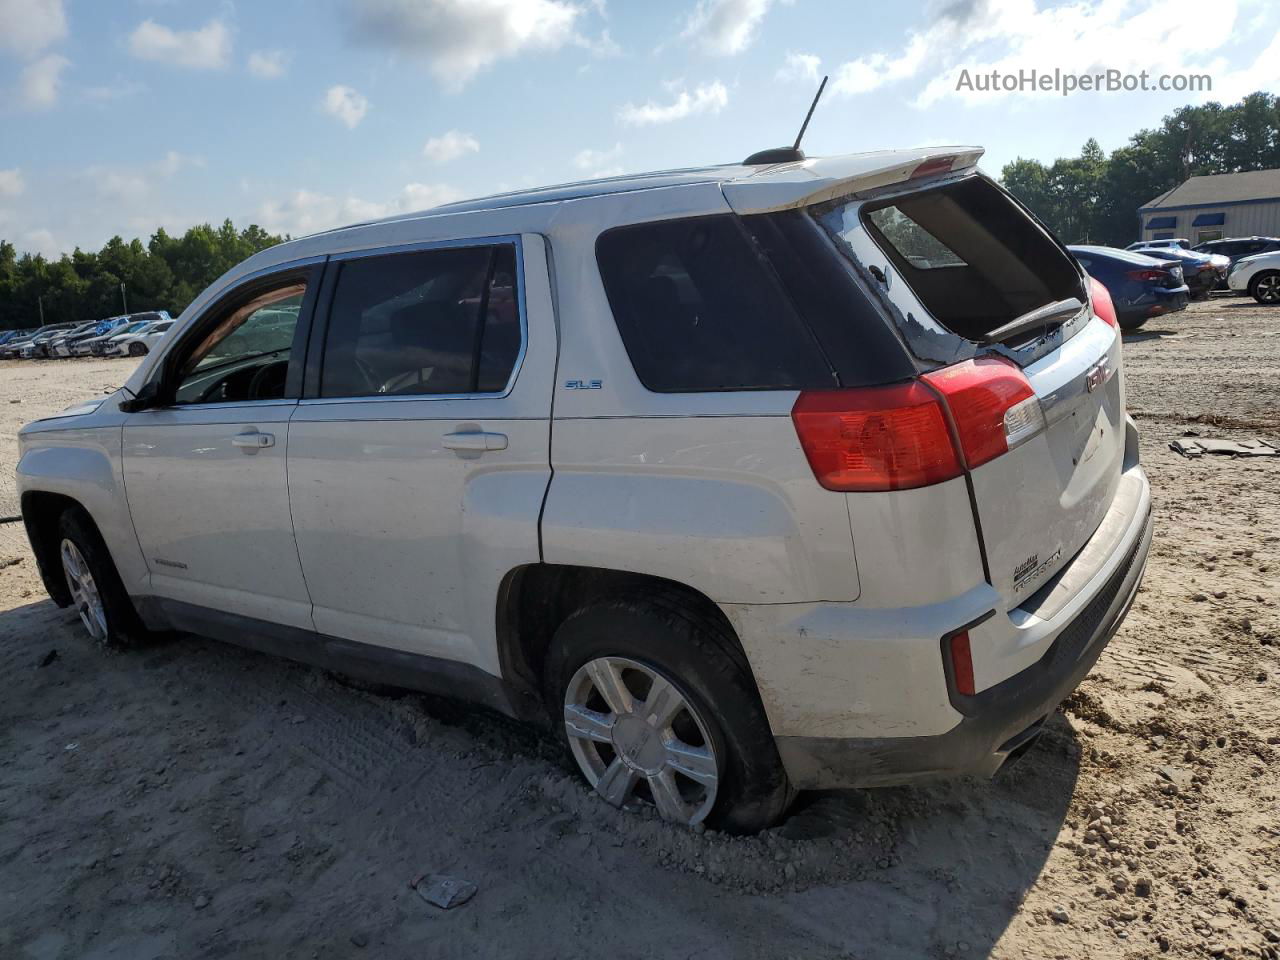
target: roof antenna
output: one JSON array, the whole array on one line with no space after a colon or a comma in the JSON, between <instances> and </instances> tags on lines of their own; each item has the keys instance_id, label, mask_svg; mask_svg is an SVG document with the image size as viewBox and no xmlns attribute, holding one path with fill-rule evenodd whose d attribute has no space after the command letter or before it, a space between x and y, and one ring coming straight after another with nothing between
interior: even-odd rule
<instances>
[{"instance_id":1,"label":"roof antenna","mask_svg":"<svg viewBox=\"0 0 1280 960\"><path fill-rule=\"evenodd\" d=\"M795 141L791 147L771 148L754 153L744 161L744 165L764 165L799 161L805 159L805 153L799 148L815 109L823 93L829 77L824 76L806 115Z\"/></svg>"}]
</instances>

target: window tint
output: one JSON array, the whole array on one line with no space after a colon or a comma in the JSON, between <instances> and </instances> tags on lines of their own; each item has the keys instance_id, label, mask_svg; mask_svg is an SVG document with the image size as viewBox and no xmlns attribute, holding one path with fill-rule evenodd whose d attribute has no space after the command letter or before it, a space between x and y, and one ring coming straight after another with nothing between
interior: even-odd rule
<instances>
[{"instance_id":1,"label":"window tint","mask_svg":"<svg viewBox=\"0 0 1280 960\"><path fill-rule=\"evenodd\" d=\"M833 385L832 374L811 334L796 314L767 262L758 254L735 217L728 215L664 221L617 228L602 234L597 243L597 257L612 312L637 375L648 389L659 392L694 392L759 389L788 389Z\"/></svg>"},{"instance_id":2,"label":"window tint","mask_svg":"<svg viewBox=\"0 0 1280 960\"><path fill-rule=\"evenodd\" d=\"M514 247L505 245L432 250L352 260L342 264L330 312L321 374L320 395L327 397L493 393L506 388L521 344Z\"/></svg>"},{"instance_id":3,"label":"window tint","mask_svg":"<svg viewBox=\"0 0 1280 960\"><path fill-rule=\"evenodd\" d=\"M224 315L199 342L182 364L174 399L179 403L225 402L282 398L284 393L291 350L305 292L305 283L298 281L263 293Z\"/></svg>"}]
</instances>

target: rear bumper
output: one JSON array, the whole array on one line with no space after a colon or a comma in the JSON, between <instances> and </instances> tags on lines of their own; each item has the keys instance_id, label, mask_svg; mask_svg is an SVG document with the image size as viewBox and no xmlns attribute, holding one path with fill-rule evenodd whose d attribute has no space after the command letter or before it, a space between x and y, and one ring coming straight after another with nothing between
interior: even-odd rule
<instances>
[{"instance_id":1,"label":"rear bumper","mask_svg":"<svg viewBox=\"0 0 1280 960\"><path fill-rule=\"evenodd\" d=\"M962 775L991 776L1012 755L1035 738L1046 719L1088 673L1129 610L1145 570L1152 534L1150 515L1146 507L1135 526L1136 536L1126 537L1123 558L1059 633L1041 658L1023 670L954 706L963 715L959 723L947 732L928 736L866 738L776 737L782 761L797 789L819 789L892 785Z\"/></svg>"}]
</instances>

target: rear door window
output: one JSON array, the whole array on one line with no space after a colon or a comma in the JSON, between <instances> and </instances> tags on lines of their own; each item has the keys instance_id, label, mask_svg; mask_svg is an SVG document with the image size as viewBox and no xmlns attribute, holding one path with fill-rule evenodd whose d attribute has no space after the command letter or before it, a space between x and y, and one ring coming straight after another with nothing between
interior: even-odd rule
<instances>
[{"instance_id":1,"label":"rear door window","mask_svg":"<svg viewBox=\"0 0 1280 960\"><path fill-rule=\"evenodd\" d=\"M508 244L431 250L359 258L342 263L330 309L321 368L319 395L323 397L450 395L502 392L509 382L521 345L515 248Z\"/></svg>"},{"instance_id":2,"label":"rear door window","mask_svg":"<svg viewBox=\"0 0 1280 960\"><path fill-rule=\"evenodd\" d=\"M809 388L834 385L832 371L808 326L800 319L766 259L760 254L736 216L722 215L652 222L616 228L603 233L597 241L597 259L612 312L635 372L647 389L657 392L702 392Z\"/></svg>"}]
</instances>

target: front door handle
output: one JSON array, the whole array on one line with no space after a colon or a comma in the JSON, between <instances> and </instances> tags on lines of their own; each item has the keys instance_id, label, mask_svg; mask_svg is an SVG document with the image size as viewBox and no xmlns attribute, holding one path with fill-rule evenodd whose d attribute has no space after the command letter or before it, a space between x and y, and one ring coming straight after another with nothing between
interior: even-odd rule
<instances>
[{"instance_id":1,"label":"front door handle","mask_svg":"<svg viewBox=\"0 0 1280 960\"><path fill-rule=\"evenodd\" d=\"M508 439L505 434L479 431L449 433L444 436L442 442L445 448L457 451L469 451L478 452L502 450L508 447Z\"/></svg>"},{"instance_id":2,"label":"front door handle","mask_svg":"<svg viewBox=\"0 0 1280 960\"><path fill-rule=\"evenodd\" d=\"M233 436L232 441L233 445L242 449L247 453L253 453L260 449L272 447L276 441L273 434L251 430Z\"/></svg>"}]
</instances>

